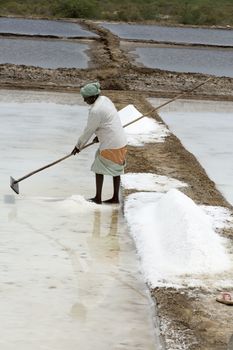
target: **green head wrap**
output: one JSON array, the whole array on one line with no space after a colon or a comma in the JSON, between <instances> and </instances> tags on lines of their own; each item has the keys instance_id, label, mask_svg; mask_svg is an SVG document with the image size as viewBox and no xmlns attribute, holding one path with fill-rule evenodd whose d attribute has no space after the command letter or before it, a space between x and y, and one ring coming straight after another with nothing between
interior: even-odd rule
<instances>
[{"instance_id":1,"label":"green head wrap","mask_svg":"<svg viewBox=\"0 0 233 350\"><path fill-rule=\"evenodd\" d=\"M93 82L95 83L90 83L81 88L80 92L83 97L88 97L92 96L99 95L101 91L100 89L100 85L99 82Z\"/></svg>"}]
</instances>

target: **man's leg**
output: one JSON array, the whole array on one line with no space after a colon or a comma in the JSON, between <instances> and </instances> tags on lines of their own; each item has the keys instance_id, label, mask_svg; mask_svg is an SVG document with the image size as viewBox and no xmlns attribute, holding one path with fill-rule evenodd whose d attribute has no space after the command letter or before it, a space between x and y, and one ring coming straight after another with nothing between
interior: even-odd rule
<instances>
[{"instance_id":1,"label":"man's leg","mask_svg":"<svg viewBox=\"0 0 233 350\"><path fill-rule=\"evenodd\" d=\"M102 174L97 174L95 175L96 177L96 196L93 198L92 198L88 200L96 203L99 204L103 203L102 202L102 189L104 177Z\"/></svg>"},{"instance_id":2,"label":"man's leg","mask_svg":"<svg viewBox=\"0 0 233 350\"><path fill-rule=\"evenodd\" d=\"M120 180L120 176L116 176L114 177L113 178L113 197L111 199L104 201L104 203L108 203L112 204L115 203L119 203L119 196Z\"/></svg>"}]
</instances>

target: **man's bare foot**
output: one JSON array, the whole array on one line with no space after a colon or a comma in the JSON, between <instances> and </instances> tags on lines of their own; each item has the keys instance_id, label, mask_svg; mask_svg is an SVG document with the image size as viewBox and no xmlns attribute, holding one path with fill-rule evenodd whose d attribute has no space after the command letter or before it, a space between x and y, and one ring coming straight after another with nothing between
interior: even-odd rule
<instances>
[{"instance_id":1,"label":"man's bare foot","mask_svg":"<svg viewBox=\"0 0 233 350\"><path fill-rule=\"evenodd\" d=\"M102 201L95 197L93 198L87 199L87 201L96 203L97 204L102 204Z\"/></svg>"},{"instance_id":2,"label":"man's bare foot","mask_svg":"<svg viewBox=\"0 0 233 350\"><path fill-rule=\"evenodd\" d=\"M119 204L119 199L118 198L114 198L113 196L113 198L103 201L104 204Z\"/></svg>"}]
</instances>

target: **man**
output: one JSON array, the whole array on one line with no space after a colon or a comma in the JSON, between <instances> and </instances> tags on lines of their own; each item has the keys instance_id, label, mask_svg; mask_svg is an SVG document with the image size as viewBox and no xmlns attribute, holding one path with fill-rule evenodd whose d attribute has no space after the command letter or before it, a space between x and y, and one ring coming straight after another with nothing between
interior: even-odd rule
<instances>
[{"instance_id":1,"label":"man","mask_svg":"<svg viewBox=\"0 0 233 350\"><path fill-rule=\"evenodd\" d=\"M92 135L96 135L95 141L100 143L99 149L97 150L94 162L92 165L91 170L96 174L96 193L95 197L89 200L98 204L102 204L102 190L104 175L111 175L113 178L113 195L111 199L104 201L106 203L119 203L119 198L120 176L124 171L126 154L127 150L126 148L127 140L117 111L111 100L105 96L100 96L100 84L96 82L88 84L81 88L80 92L84 100L90 107L87 124L75 147L72 152L73 155L81 151Z\"/></svg>"}]
</instances>

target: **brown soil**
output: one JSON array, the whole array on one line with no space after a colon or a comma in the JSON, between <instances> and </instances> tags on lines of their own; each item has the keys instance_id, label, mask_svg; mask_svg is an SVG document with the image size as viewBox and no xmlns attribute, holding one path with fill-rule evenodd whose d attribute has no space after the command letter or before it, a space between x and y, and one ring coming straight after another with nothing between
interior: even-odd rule
<instances>
[{"instance_id":1,"label":"brown soil","mask_svg":"<svg viewBox=\"0 0 233 350\"><path fill-rule=\"evenodd\" d=\"M82 21L83 25L97 33L100 37L92 41L89 54L91 59L90 68L85 70L73 69L46 69L8 64L0 65L0 88L38 89L64 91L79 91L80 87L87 82L98 79L104 91L116 104L120 108L130 103L134 104L143 114L152 109L146 97L154 96L171 98L183 91L189 90L195 85L206 80L209 76L201 74L175 73L138 67L134 66L127 54L121 50L119 38L113 35L93 22L87 21ZM229 338L233 332L232 319L233 308L220 304L214 300L218 290L190 289L177 290L170 288L155 288L151 293L157 304L157 315L159 319L161 333L168 349L203 350L221 350L226 349ZM209 179L204 170L192 154L185 150L180 142L175 136L171 134L164 143L148 144L144 147L138 148L129 147L127 172L149 172L172 177L185 182L190 186L182 190L197 203L231 207L217 190L214 183ZM192 93L184 97L188 98L223 100L233 101L233 78L214 78ZM233 238L233 230L227 230L221 233ZM162 122L158 114L154 112L151 116Z\"/></svg>"}]
</instances>

